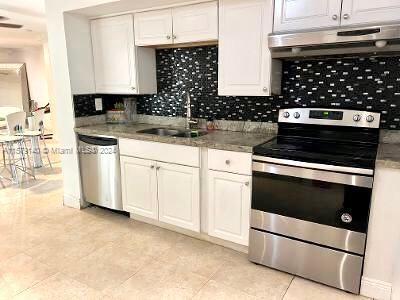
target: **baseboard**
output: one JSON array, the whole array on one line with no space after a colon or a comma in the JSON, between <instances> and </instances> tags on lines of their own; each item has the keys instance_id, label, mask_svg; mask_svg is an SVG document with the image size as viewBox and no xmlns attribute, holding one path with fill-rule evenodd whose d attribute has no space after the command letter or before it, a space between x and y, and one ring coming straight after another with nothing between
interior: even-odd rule
<instances>
[{"instance_id":1,"label":"baseboard","mask_svg":"<svg viewBox=\"0 0 400 300\"><path fill-rule=\"evenodd\" d=\"M241 245L228 241L223 240L215 237L210 236L206 233L198 233L172 225L145 217L136 215L130 214L130 218L134 220L146 223L153 225L173 231L195 238L206 241L228 248L232 249L236 251L248 254L248 246Z\"/></svg>"},{"instance_id":2,"label":"baseboard","mask_svg":"<svg viewBox=\"0 0 400 300\"><path fill-rule=\"evenodd\" d=\"M80 199L72 195L68 194L65 193L63 198L63 202L64 206L70 207L73 208L80 209L81 207Z\"/></svg>"},{"instance_id":3,"label":"baseboard","mask_svg":"<svg viewBox=\"0 0 400 300\"><path fill-rule=\"evenodd\" d=\"M361 284L361 289L360 293L363 297L364 296L378 300L390 300L391 298L392 290L392 286L390 283L373 279L364 277L362 277Z\"/></svg>"}]
</instances>

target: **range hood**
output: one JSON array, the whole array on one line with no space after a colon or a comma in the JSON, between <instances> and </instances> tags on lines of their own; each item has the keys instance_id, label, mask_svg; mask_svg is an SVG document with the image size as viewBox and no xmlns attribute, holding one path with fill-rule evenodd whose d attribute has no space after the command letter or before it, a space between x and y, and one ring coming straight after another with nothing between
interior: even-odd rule
<instances>
[{"instance_id":1,"label":"range hood","mask_svg":"<svg viewBox=\"0 0 400 300\"><path fill-rule=\"evenodd\" d=\"M276 34L269 35L269 46L273 57L277 58L280 57L317 56L328 55L365 53L388 52L400 51L400 25L395 25L371 26L367 27L347 28L342 28L320 31L298 32L294 33Z\"/></svg>"}]
</instances>

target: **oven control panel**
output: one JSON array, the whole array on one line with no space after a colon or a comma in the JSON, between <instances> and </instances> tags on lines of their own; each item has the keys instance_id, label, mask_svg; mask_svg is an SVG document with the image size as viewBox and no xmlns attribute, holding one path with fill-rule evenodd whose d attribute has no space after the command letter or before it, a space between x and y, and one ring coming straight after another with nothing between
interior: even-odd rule
<instances>
[{"instance_id":1,"label":"oven control panel","mask_svg":"<svg viewBox=\"0 0 400 300\"><path fill-rule=\"evenodd\" d=\"M321 125L326 125L347 126L356 127L379 128L380 120L380 113L364 111L348 110L333 109L315 108L292 108L288 109L280 109L278 122Z\"/></svg>"}]
</instances>

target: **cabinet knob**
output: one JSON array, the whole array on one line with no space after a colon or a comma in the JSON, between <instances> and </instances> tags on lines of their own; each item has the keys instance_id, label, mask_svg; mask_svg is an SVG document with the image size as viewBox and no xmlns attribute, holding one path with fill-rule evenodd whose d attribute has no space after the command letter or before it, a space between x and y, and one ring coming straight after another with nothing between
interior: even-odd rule
<instances>
[{"instance_id":1,"label":"cabinet knob","mask_svg":"<svg viewBox=\"0 0 400 300\"><path fill-rule=\"evenodd\" d=\"M245 182L245 186L249 186L251 184L249 182Z\"/></svg>"},{"instance_id":2,"label":"cabinet knob","mask_svg":"<svg viewBox=\"0 0 400 300\"><path fill-rule=\"evenodd\" d=\"M346 21L347 20L350 18L350 15L348 14L344 14L343 17Z\"/></svg>"},{"instance_id":3,"label":"cabinet knob","mask_svg":"<svg viewBox=\"0 0 400 300\"><path fill-rule=\"evenodd\" d=\"M153 165L151 165L150 168L153 169L156 167Z\"/></svg>"},{"instance_id":4,"label":"cabinet knob","mask_svg":"<svg viewBox=\"0 0 400 300\"><path fill-rule=\"evenodd\" d=\"M227 160L225 161L226 165L230 165L230 160Z\"/></svg>"},{"instance_id":5,"label":"cabinet knob","mask_svg":"<svg viewBox=\"0 0 400 300\"><path fill-rule=\"evenodd\" d=\"M177 39L177 36L176 35L172 35L172 39Z\"/></svg>"},{"instance_id":6,"label":"cabinet knob","mask_svg":"<svg viewBox=\"0 0 400 300\"><path fill-rule=\"evenodd\" d=\"M166 37L168 40L172 38L170 37L172 36L168 35Z\"/></svg>"},{"instance_id":7,"label":"cabinet knob","mask_svg":"<svg viewBox=\"0 0 400 300\"><path fill-rule=\"evenodd\" d=\"M135 90L136 88L135 87L131 87L131 90Z\"/></svg>"},{"instance_id":8,"label":"cabinet knob","mask_svg":"<svg viewBox=\"0 0 400 300\"><path fill-rule=\"evenodd\" d=\"M158 166L157 165L156 170L160 170L160 168L162 167Z\"/></svg>"},{"instance_id":9,"label":"cabinet knob","mask_svg":"<svg viewBox=\"0 0 400 300\"><path fill-rule=\"evenodd\" d=\"M338 19L338 15L336 14L335 13L332 17L333 20L337 20Z\"/></svg>"},{"instance_id":10,"label":"cabinet knob","mask_svg":"<svg viewBox=\"0 0 400 300\"><path fill-rule=\"evenodd\" d=\"M263 89L264 92L267 92L268 90L267 86L266 88L265 86Z\"/></svg>"}]
</instances>

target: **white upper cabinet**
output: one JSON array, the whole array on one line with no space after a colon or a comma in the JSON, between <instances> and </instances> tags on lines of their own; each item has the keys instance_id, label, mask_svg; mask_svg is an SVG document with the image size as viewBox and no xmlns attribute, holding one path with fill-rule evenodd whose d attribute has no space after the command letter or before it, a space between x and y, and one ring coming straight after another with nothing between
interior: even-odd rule
<instances>
[{"instance_id":1,"label":"white upper cabinet","mask_svg":"<svg viewBox=\"0 0 400 300\"><path fill-rule=\"evenodd\" d=\"M137 13L135 15L135 43L139 46L145 46L187 43L191 43L216 40L218 39L218 12L217 1L185 6L168 9Z\"/></svg>"},{"instance_id":2,"label":"white upper cabinet","mask_svg":"<svg viewBox=\"0 0 400 300\"><path fill-rule=\"evenodd\" d=\"M172 41L172 33L173 35L172 26L172 9L166 9L164 10L160 10L138 13L134 14L135 20L135 43L137 46L158 45L170 44Z\"/></svg>"},{"instance_id":3,"label":"white upper cabinet","mask_svg":"<svg viewBox=\"0 0 400 300\"><path fill-rule=\"evenodd\" d=\"M155 93L157 89L156 87L155 54L154 49L140 49L135 47L134 42L133 15L124 15L115 17L93 20L91 23L91 29L94 67L96 90L97 93L131 94L146 93Z\"/></svg>"},{"instance_id":4,"label":"white upper cabinet","mask_svg":"<svg viewBox=\"0 0 400 300\"><path fill-rule=\"evenodd\" d=\"M199 168L184 166L180 165L157 162L158 199L159 201L159 220L163 222L183 228L198 232L200 231L200 189Z\"/></svg>"},{"instance_id":5,"label":"white upper cabinet","mask_svg":"<svg viewBox=\"0 0 400 300\"><path fill-rule=\"evenodd\" d=\"M274 27L274 32L291 32L320 29L343 26L377 24L400 22L400 0L381 0L377 1L369 0L275 0Z\"/></svg>"},{"instance_id":6,"label":"white upper cabinet","mask_svg":"<svg viewBox=\"0 0 400 300\"><path fill-rule=\"evenodd\" d=\"M208 2L200 4L174 8L172 11L173 19L173 43L185 43L207 41L218 40L218 7L217 2Z\"/></svg>"},{"instance_id":7,"label":"white upper cabinet","mask_svg":"<svg viewBox=\"0 0 400 300\"><path fill-rule=\"evenodd\" d=\"M218 94L230 96L265 96L273 94L271 93L279 94L280 90L281 69L279 61L272 61L268 45L268 34L272 31L273 15L273 0L219 0L219 60L218 83Z\"/></svg>"},{"instance_id":8,"label":"white upper cabinet","mask_svg":"<svg viewBox=\"0 0 400 300\"><path fill-rule=\"evenodd\" d=\"M131 15L127 15L117 17L94 20L91 24L92 41L95 73L96 89L98 93L113 91L117 93L132 93L136 87L135 58L135 51L133 35L133 19Z\"/></svg>"},{"instance_id":9,"label":"white upper cabinet","mask_svg":"<svg viewBox=\"0 0 400 300\"><path fill-rule=\"evenodd\" d=\"M349 25L373 23L380 24L385 23L396 22L400 22L400 0L381 0L377 1L365 0L343 0L342 13L342 25Z\"/></svg>"},{"instance_id":10,"label":"white upper cabinet","mask_svg":"<svg viewBox=\"0 0 400 300\"><path fill-rule=\"evenodd\" d=\"M299 31L306 29L330 27L336 27L340 25L340 20L342 0L275 0L274 32ZM365 0L360 0L360 2L370 2Z\"/></svg>"}]
</instances>

